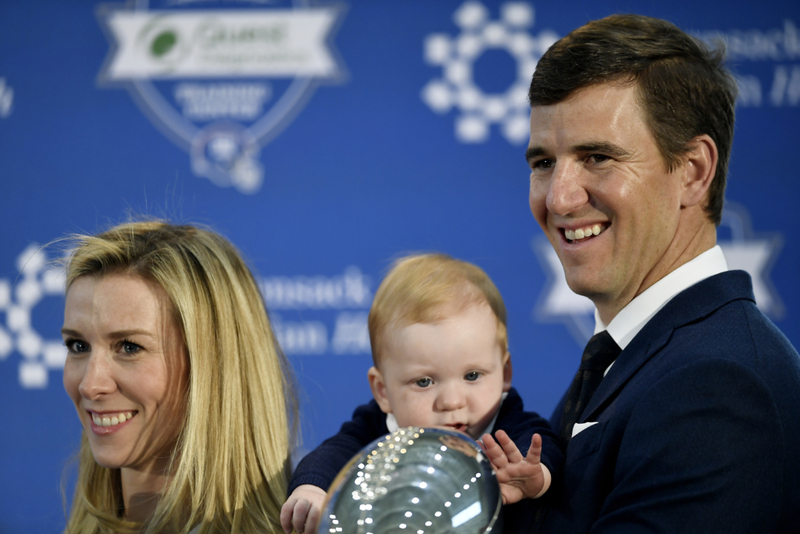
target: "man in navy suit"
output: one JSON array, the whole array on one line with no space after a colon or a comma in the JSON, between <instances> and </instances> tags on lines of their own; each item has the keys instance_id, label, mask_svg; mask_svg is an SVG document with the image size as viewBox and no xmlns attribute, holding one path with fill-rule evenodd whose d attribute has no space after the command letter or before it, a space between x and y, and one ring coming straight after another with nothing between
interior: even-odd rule
<instances>
[{"instance_id":1,"label":"man in navy suit","mask_svg":"<svg viewBox=\"0 0 800 534\"><path fill-rule=\"evenodd\" d=\"M666 21L631 15L619 15L588 23L554 44L540 60L531 83L530 208L557 253L572 291L590 298L596 306L596 333L606 331L621 350L613 363L602 365L598 386L584 406L568 418L563 399L550 422L565 433L566 463L562 479L555 482L546 507L537 513L534 530L550 533L651 532L745 533L800 532L800 359L794 347L755 306L750 277L743 271L729 271L716 241L734 125L735 82L723 65L723 52L709 49Z\"/></svg>"}]
</instances>

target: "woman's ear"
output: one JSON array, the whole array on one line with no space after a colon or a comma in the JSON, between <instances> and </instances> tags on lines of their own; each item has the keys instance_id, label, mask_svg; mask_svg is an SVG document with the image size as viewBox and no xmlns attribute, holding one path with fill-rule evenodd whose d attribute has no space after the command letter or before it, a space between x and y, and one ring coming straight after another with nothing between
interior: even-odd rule
<instances>
[{"instance_id":1,"label":"woman's ear","mask_svg":"<svg viewBox=\"0 0 800 534\"><path fill-rule=\"evenodd\" d=\"M684 208L699 205L705 206L708 190L715 176L718 160L718 151L715 143L710 136L703 134L690 141L689 145L690 149L683 157L683 164L680 170L683 174L682 179L682 187L681 204Z\"/></svg>"},{"instance_id":2,"label":"woman's ear","mask_svg":"<svg viewBox=\"0 0 800 534\"><path fill-rule=\"evenodd\" d=\"M386 390L386 386L381 373L374 365L368 371L368 378L371 390L374 398L383 412L386 413L392 413L391 407Z\"/></svg>"}]
</instances>

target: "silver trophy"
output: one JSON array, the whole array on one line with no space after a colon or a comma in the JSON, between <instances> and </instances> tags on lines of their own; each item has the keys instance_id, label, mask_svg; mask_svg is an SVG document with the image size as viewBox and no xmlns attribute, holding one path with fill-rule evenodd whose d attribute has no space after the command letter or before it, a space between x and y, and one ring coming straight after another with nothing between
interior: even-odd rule
<instances>
[{"instance_id":1,"label":"silver trophy","mask_svg":"<svg viewBox=\"0 0 800 534\"><path fill-rule=\"evenodd\" d=\"M479 534L502 530L499 519L502 502L499 486L490 462L476 442L463 434L439 429L409 427L400 429L368 445L340 471L329 490L317 534Z\"/></svg>"}]
</instances>

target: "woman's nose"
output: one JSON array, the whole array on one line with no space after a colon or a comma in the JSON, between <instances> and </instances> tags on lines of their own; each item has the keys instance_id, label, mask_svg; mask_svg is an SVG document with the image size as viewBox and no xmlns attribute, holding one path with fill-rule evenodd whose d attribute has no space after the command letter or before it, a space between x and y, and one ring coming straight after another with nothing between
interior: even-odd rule
<instances>
[{"instance_id":1,"label":"woman's nose","mask_svg":"<svg viewBox=\"0 0 800 534\"><path fill-rule=\"evenodd\" d=\"M112 376L112 371L110 363L105 355L97 354L92 354L88 358L83 376L79 385L79 392L86 399L93 400L104 394L112 392L117 387Z\"/></svg>"}]
</instances>

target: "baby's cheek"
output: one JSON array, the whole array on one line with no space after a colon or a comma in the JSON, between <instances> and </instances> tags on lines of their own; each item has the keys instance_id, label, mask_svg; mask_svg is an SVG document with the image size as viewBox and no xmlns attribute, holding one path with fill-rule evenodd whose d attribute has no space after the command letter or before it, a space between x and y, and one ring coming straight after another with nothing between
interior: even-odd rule
<instances>
[{"instance_id":1,"label":"baby's cheek","mask_svg":"<svg viewBox=\"0 0 800 534\"><path fill-rule=\"evenodd\" d=\"M401 411L396 411L395 414L397 422L400 427L414 426L419 427L430 427L435 425L435 421L432 413L421 406L408 406Z\"/></svg>"}]
</instances>

